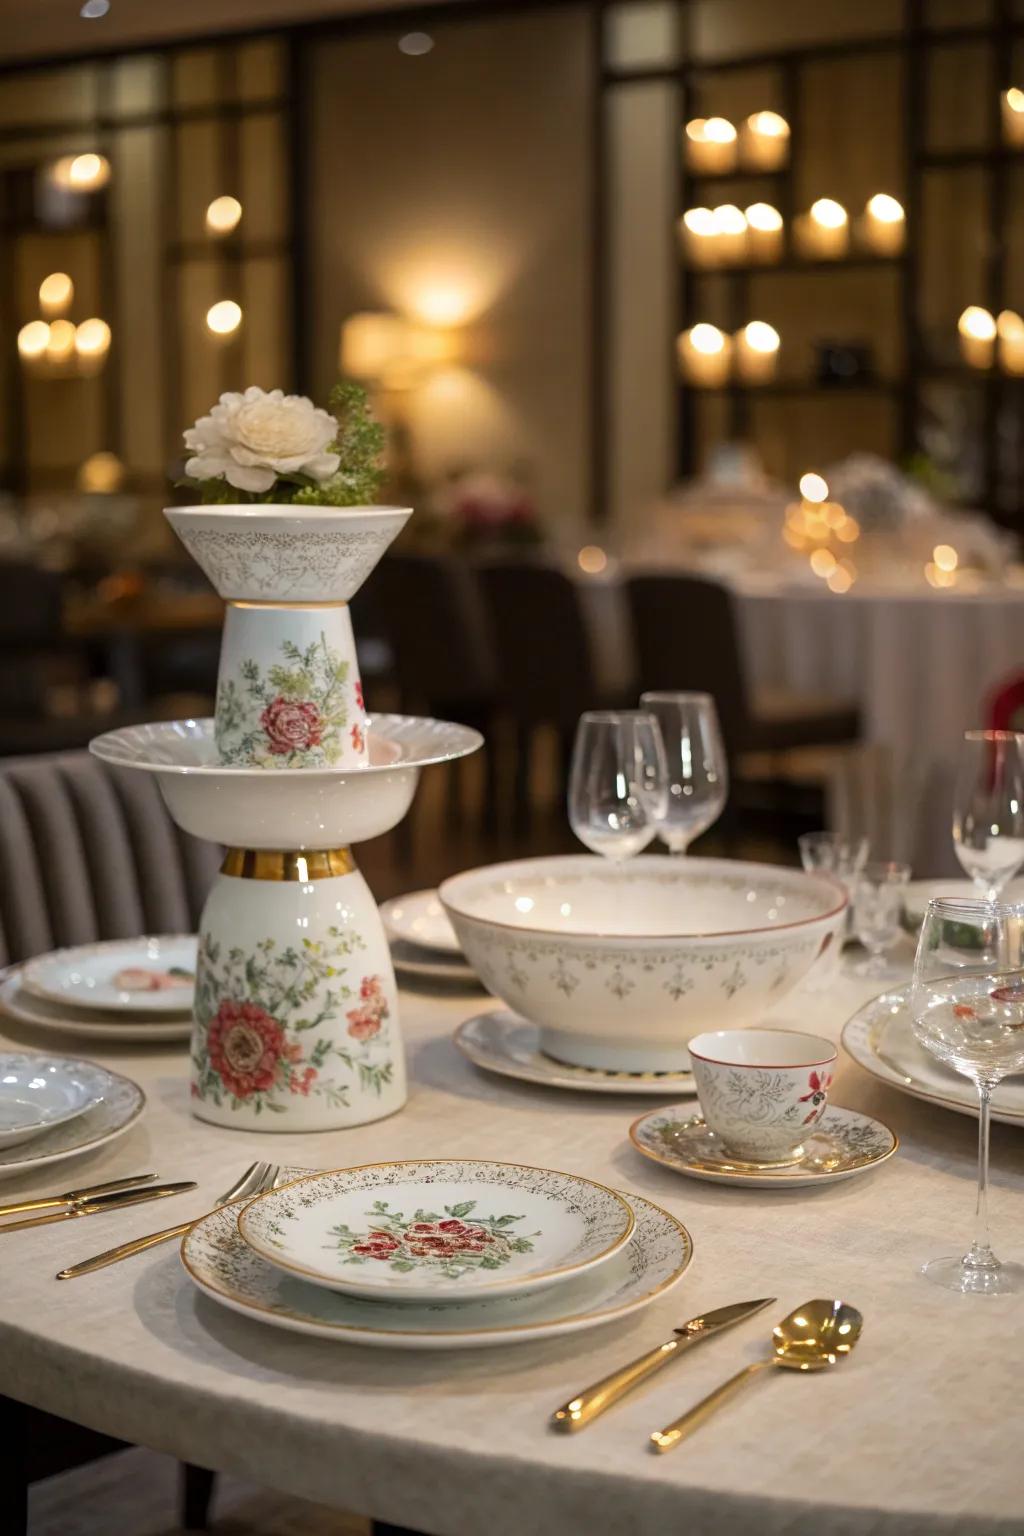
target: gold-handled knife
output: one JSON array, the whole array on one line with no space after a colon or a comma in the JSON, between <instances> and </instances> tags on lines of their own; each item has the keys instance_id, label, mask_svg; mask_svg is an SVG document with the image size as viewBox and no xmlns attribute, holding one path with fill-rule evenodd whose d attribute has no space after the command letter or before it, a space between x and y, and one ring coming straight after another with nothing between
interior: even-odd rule
<instances>
[{"instance_id":1,"label":"gold-handled knife","mask_svg":"<svg viewBox=\"0 0 1024 1536\"><path fill-rule=\"evenodd\" d=\"M103 1194L129 1190L151 1182L158 1176L154 1173L145 1173L140 1175L113 1180L68 1191L62 1194L0 1204L0 1217L32 1211L65 1206Z\"/></svg>"},{"instance_id":2,"label":"gold-handled knife","mask_svg":"<svg viewBox=\"0 0 1024 1536\"><path fill-rule=\"evenodd\" d=\"M101 1194L89 1199L73 1202L65 1209L8 1223L0 1224L0 1235L52 1223L105 1212L168 1197L197 1188L197 1182L185 1181L150 1187L137 1192L112 1192Z\"/></svg>"},{"instance_id":3,"label":"gold-handled knife","mask_svg":"<svg viewBox=\"0 0 1024 1536\"><path fill-rule=\"evenodd\" d=\"M724 1306L696 1317L674 1330L674 1337L579 1393L552 1415L551 1426L565 1432L573 1432L584 1427L683 1351L694 1344L752 1316L776 1300L771 1297Z\"/></svg>"}]
</instances>

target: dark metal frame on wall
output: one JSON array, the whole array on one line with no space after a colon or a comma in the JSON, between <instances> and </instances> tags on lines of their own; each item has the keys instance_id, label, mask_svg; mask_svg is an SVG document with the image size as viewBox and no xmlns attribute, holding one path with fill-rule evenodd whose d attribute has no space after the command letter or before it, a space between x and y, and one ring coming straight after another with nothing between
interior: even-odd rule
<instances>
[{"instance_id":1,"label":"dark metal frame on wall","mask_svg":"<svg viewBox=\"0 0 1024 1536\"><path fill-rule=\"evenodd\" d=\"M722 73L774 68L781 81L781 110L792 128L788 162L779 170L695 176L678 155L677 216L698 201L702 182L764 181L783 216L786 242L782 260L769 266L750 263L716 270L729 289L725 303L733 330L750 320L749 291L751 275L762 272L848 271L855 268L897 273L903 362L894 378L864 378L855 388L891 400L901 454L909 456L920 447L925 385L940 378L980 393L983 449L980 494L988 511L1005 521L1020 521L1024 503L1024 380L997 370L977 371L944 360L930 361L918 306L922 275L921 224L924 181L929 172L968 166L988 173L987 211L982 237L985 254L985 294L965 296L965 304L978 299L995 315L1007 306L1006 218L1010 167L1024 164L1024 154L1002 144L999 93L1013 84L1013 46L1024 39L1024 18L1014 18L1012 0L992 0L989 21L949 28L928 28L925 0L904 0L900 31L713 59L693 59L690 44L694 0L675 0L678 63L638 68L602 67L601 87L603 94L640 82L675 84L679 94L678 127L702 112L702 96L710 79ZM875 56L899 57L903 66L902 122L906 237L903 253L891 256L856 255L816 262L796 258L790 240L795 204L794 167L801 151L800 90L802 72L823 61ZM988 46L993 67L988 145L960 150L930 150L925 142L924 125L929 62L936 48L979 43ZM666 341L667 362L677 394L677 470L681 477L693 474L698 464L696 410L699 393L679 379L674 338L697 319L694 306L698 272L679 255L674 229L669 232L679 270L675 327ZM749 428L751 402L756 398L828 397L841 410L853 387L796 381L745 387L737 383L724 386L729 433L740 438ZM1007 478L1000 432L1012 427L1018 444L1016 472ZM599 174L607 180L607 163Z\"/></svg>"}]
</instances>

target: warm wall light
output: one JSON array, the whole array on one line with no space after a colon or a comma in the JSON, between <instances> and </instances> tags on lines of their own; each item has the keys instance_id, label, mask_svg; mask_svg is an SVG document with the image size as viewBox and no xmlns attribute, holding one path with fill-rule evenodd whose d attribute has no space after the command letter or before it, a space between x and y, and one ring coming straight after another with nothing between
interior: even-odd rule
<instances>
[{"instance_id":1,"label":"warm wall light","mask_svg":"<svg viewBox=\"0 0 1024 1536\"><path fill-rule=\"evenodd\" d=\"M980 369L989 369L993 362L997 330L995 319L987 309L979 306L968 306L962 313L958 322L961 355L967 366Z\"/></svg>"},{"instance_id":2,"label":"warm wall light","mask_svg":"<svg viewBox=\"0 0 1024 1536\"><path fill-rule=\"evenodd\" d=\"M1016 148L1024 146L1024 91L1016 87L1012 87L1001 93L1001 118L1004 142Z\"/></svg>"},{"instance_id":3,"label":"warm wall light","mask_svg":"<svg viewBox=\"0 0 1024 1536\"><path fill-rule=\"evenodd\" d=\"M17 344L19 353L25 360L35 360L41 358L46 351L49 342L50 328L45 321L35 320L22 327L18 333Z\"/></svg>"},{"instance_id":4,"label":"warm wall light","mask_svg":"<svg viewBox=\"0 0 1024 1536\"><path fill-rule=\"evenodd\" d=\"M76 351L76 326L66 319L59 318L52 321L50 325L46 351L47 362L59 370L69 364Z\"/></svg>"},{"instance_id":5,"label":"warm wall light","mask_svg":"<svg viewBox=\"0 0 1024 1536\"><path fill-rule=\"evenodd\" d=\"M774 170L784 165L788 156L790 132L789 125L781 115L773 111L760 111L747 117L741 128L739 145L741 158L748 167L760 170Z\"/></svg>"},{"instance_id":6,"label":"warm wall light","mask_svg":"<svg viewBox=\"0 0 1024 1536\"><path fill-rule=\"evenodd\" d=\"M684 132L684 148L687 163L690 169L703 174L722 174L731 171L736 164L737 134L734 125L723 117L695 118L686 124Z\"/></svg>"},{"instance_id":7,"label":"warm wall light","mask_svg":"<svg viewBox=\"0 0 1024 1536\"><path fill-rule=\"evenodd\" d=\"M681 369L687 381L700 387L711 388L725 384L729 378L732 339L712 324L699 323L689 330L682 333L677 341L677 350Z\"/></svg>"},{"instance_id":8,"label":"warm wall light","mask_svg":"<svg viewBox=\"0 0 1024 1536\"><path fill-rule=\"evenodd\" d=\"M429 34L421 31L415 31L403 35L398 42L398 50L407 56L416 57L424 56L432 51L435 45L433 37Z\"/></svg>"},{"instance_id":9,"label":"warm wall light","mask_svg":"<svg viewBox=\"0 0 1024 1536\"><path fill-rule=\"evenodd\" d=\"M109 161L102 155L92 152L74 156L65 156L54 163L50 170L50 178L59 188L76 192L96 192L110 180L111 169Z\"/></svg>"},{"instance_id":10,"label":"warm wall light","mask_svg":"<svg viewBox=\"0 0 1024 1536\"><path fill-rule=\"evenodd\" d=\"M114 453L107 451L99 451L87 458L79 468L77 476L77 488L87 494L113 494L120 490L125 478L125 466Z\"/></svg>"},{"instance_id":11,"label":"warm wall light","mask_svg":"<svg viewBox=\"0 0 1024 1536\"><path fill-rule=\"evenodd\" d=\"M1004 309L998 316L996 322L998 356L1000 367L1009 374L1018 375L1024 374L1024 319L1016 312Z\"/></svg>"},{"instance_id":12,"label":"warm wall light","mask_svg":"<svg viewBox=\"0 0 1024 1536\"><path fill-rule=\"evenodd\" d=\"M807 214L799 217L794 223L802 255L818 259L835 259L844 255L848 249L849 237L849 226L847 213L843 205L832 199L822 198L815 201Z\"/></svg>"},{"instance_id":13,"label":"warm wall light","mask_svg":"<svg viewBox=\"0 0 1024 1536\"><path fill-rule=\"evenodd\" d=\"M778 261L783 253L784 229L782 216L777 208L765 202L758 202L746 207L745 214L747 229L747 250L751 260L768 263Z\"/></svg>"},{"instance_id":14,"label":"warm wall light","mask_svg":"<svg viewBox=\"0 0 1024 1536\"><path fill-rule=\"evenodd\" d=\"M937 568L945 572L950 572L956 570L958 563L958 554L954 547L946 544L940 544L933 549L933 560Z\"/></svg>"},{"instance_id":15,"label":"warm wall light","mask_svg":"<svg viewBox=\"0 0 1024 1536\"><path fill-rule=\"evenodd\" d=\"M712 209L703 206L689 209L683 214L679 227L685 256L694 266L707 267L715 265L716 255L717 223Z\"/></svg>"},{"instance_id":16,"label":"warm wall light","mask_svg":"<svg viewBox=\"0 0 1024 1536\"><path fill-rule=\"evenodd\" d=\"M905 211L897 199L886 193L877 193L867 202L860 226L860 234L866 247L880 255L894 255L902 251L905 238Z\"/></svg>"},{"instance_id":17,"label":"warm wall light","mask_svg":"<svg viewBox=\"0 0 1024 1536\"><path fill-rule=\"evenodd\" d=\"M56 316L64 314L72 304L74 295L73 281L67 273L55 272L48 275L39 286L38 295L41 312L47 316Z\"/></svg>"},{"instance_id":18,"label":"warm wall light","mask_svg":"<svg viewBox=\"0 0 1024 1536\"><path fill-rule=\"evenodd\" d=\"M207 206L205 217L207 231L216 236L223 236L233 231L239 223L243 211L241 203L234 196L224 195L216 198Z\"/></svg>"},{"instance_id":19,"label":"warm wall light","mask_svg":"<svg viewBox=\"0 0 1024 1536\"><path fill-rule=\"evenodd\" d=\"M743 382L750 384L761 384L769 382L775 375L780 344L779 333L768 323L755 319L735 334L735 341L738 375Z\"/></svg>"},{"instance_id":20,"label":"warm wall light","mask_svg":"<svg viewBox=\"0 0 1024 1536\"><path fill-rule=\"evenodd\" d=\"M91 317L77 326L75 337L75 348L78 360L78 371L84 375L96 374L104 365L111 343L111 331L106 322L99 318Z\"/></svg>"},{"instance_id":21,"label":"warm wall light","mask_svg":"<svg viewBox=\"0 0 1024 1536\"><path fill-rule=\"evenodd\" d=\"M233 300L221 300L211 306L206 313L206 325L211 332L217 335L228 335L236 331L242 322L243 314L241 307Z\"/></svg>"},{"instance_id":22,"label":"warm wall light","mask_svg":"<svg viewBox=\"0 0 1024 1536\"><path fill-rule=\"evenodd\" d=\"M585 545L578 551L577 562L580 569L587 574L600 574L607 568L608 560L606 552L598 546L592 545Z\"/></svg>"},{"instance_id":23,"label":"warm wall light","mask_svg":"<svg viewBox=\"0 0 1024 1536\"><path fill-rule=\"evenodd\" d=\"M408 388L420 382L431 367L450 360L454 355L453 340L442 332L429 329L394 313L363 312L350 317L342 324L339 347L339 367L344 376L391 389Z\"/></svg>"}]
</instances>

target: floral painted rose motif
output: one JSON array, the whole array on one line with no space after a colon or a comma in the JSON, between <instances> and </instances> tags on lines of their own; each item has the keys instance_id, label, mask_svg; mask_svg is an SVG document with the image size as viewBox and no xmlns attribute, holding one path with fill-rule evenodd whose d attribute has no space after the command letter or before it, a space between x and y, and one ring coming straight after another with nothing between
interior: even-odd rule
<instances>
[{"instance_id":1,"label":"floral painted rose motif","mask_svg":"<svg viewBox=\"0 0 1024 1536\"><path fill-rule=\"evenodd\" d=\"M395 1270L433 1269L456 1278L477 1268L496 1269L507 1263L514 1253L531 1252L533 1236L517 1235L510 1229L523 1217L510 1214L466 1220L477 1204L471 1200L445 1209L444 1216L418 1210L412 1220L390 1210L387 1203L377 1201L367 1216L375 1223L365 1235L354 1233L344 1224L330 1230L342 1252L355 1264L371 1261L386 1262Z\"/></svg>"},{"instance_id":2,"label":"floral painted rose motif","mask_svg":"<svg viewBox=\"0 0 1024 1536\"><path fill-rule=\"evenodd\" d=\"M805 1094L800 1096L798 1102L803 1103L810 1103L811 1107L809 1112L805 1117L802 1123L809 1124L818 1119L824 1111L826 1103L827 1092L833 1080L832 1074L824 1071L820 1073L812 1070L809 1075L809 1091Z\"/></svg>"},{"instance_id":3,"label":"floral painted rose motif","mask_svg":"<svg viewBox=\"0 0 1024 1536\"><path fill-rule=\"evenodd\" d=\"M354 686L354 694L356 705L359 710L365 712L365 707L362 681L357 679Z\"/></svg>"},{"instance_id":4,"label":"floral painted rose motif","mask_svg":"<svg viewBox=\"0 0 1024 1536\"><path fill-rule=\"evenodd\" d=\"M360 988L358 1007L347 1012L348 1034L355 1039L364 1041L377 1035L380 1031L382 1024L390 1015L389 1005L384 995L382 978L376 975L363 978Z\"/></svg>"},{"instance_id":5,"label":"floral painted rose motif","mask_svg":"<svg viewBox=\"0 0 1024 1536\"><path fill-rule=\"evenodd\" d=\"M268 738L270 752L275 755L286 755L296 751L306 751L321 744L323 732L322 720L316 704L310 701L298 701L278 695L265 707L260 716L260 723Z\"/></svg>"},{"instance_id":6,"label":"floral painted rose motif","mask_svg":"<svg viewBox=\"0 0 1024 1536\"><path fill-rule=\"evenodd\" d=\"M364 732L359 723L354 723L351 728L351 740L353 748L357 752L362 753L365 747L365 737Z\"/></svg>"},{"instance_id":7,"label":"floral painted rose motif","mask_svg":"<svg viewBox=\"0 0 1024 1536\"><path fill-rule=\"evenodd\" d=\"M254 1003L225 999L220 1005L209 1026L208 1045L210 1064L228 1091L240 1100L272 1087L285 1047L285 1036L281 1025L264 1010Z\"/></svg>"}]
</instances>

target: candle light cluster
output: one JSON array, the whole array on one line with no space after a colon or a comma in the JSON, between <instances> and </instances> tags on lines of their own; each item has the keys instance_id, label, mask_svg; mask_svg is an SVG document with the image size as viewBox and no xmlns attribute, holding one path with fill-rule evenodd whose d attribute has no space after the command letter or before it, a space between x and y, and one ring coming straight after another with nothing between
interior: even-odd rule
<instances>
[{"instance_id":1,"label":"candle light cluster","mask_svg":"<svg viewBox=\"0 0 1024 1536\"><path fill-rule=\"evenodd\" d=\"M681 334L677 341L680 369L688 383L705 388L719 388L729 383L734 374L739 383L754 385L770 382L775 375L780 339L779 333L768 322L753 320L732 336L711 324L702 321Z\"/></svg>"},{"instance_id":2,"label":"candle light cluster","mask_svg":"<svg viewBox=\"0 0 1024 1536\"><path fill-rule=\"evenodd\" d=\"M964 362L971 368L989 370L998 362L999 369L1008 374L1024 375L1024 319L1013 310L1002 310L996 318L988 309L971 304L959 316L958 329L961 355Z\"/></svg>"},{"instance_id":3,"label":"candle light cluster","mask_svg":"<svg viewBox=\"0 0 1024 1536\"><path fill-rule=\"evenodd\" d=\"M779 209L766 202L755 202L744 209L728 203L713 207L698 206L685 211L679 227L684 254L691 265L705 269L745 263L770 264L782 259L785 241L784 221ZM810 259L836 259L847 254L851 241L851 222L845 207L833 199L819 199L793 222L797 252ZM888 193L877 193L869 199L852 232L860 248L874 254L892 256L902 251L905 237L905 212L899 201Z\"/></svg>"},{"instance_id":4,"label":"candle light cluster","mask_svg":"<svg viewBox=\"0 0 1024 1536\"><path fill-rule=\"evenodd\" d=\"M790 504L786 509L782 533L783 540L792 549L808 556L808 563L813 574L823 580L830 590L840 594L850 590L857 578L857 569L850 556L852 547L860 537L860 525L839 503L829 499L829 486L819 473L807 472L801 478L799 484L801 500Z\"/></svg>"},{"instance_id":5,"label":"candle light cluster","mask_svg":"<svg viewBox=\"0 0 1024 1536\"><path fill-rule=\"evenodd\" d=\"M689 169L698 174L713 175L728 174L739 166L750 170L767 171L781 168L788 158L790 131L788 123L779 113L769 110L762 110L749 115L738 127L725 117L694 118L686 124L683 137L685 159Z\"/></svg>"}]
</instances>

